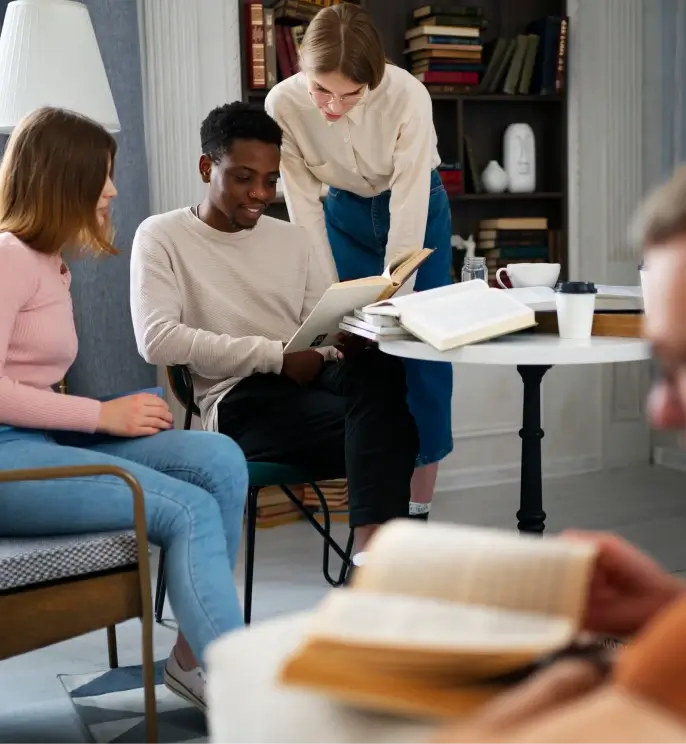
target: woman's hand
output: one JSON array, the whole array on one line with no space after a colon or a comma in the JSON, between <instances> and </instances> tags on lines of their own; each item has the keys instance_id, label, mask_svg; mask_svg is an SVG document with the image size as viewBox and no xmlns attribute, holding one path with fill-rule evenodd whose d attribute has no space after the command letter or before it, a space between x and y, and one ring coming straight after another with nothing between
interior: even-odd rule
<instances>
[{"instance_id":1,"label":"woman's hand","mask_svg":"<svg viewBox=\"0 0 686 744\"><path fill-rule=\"evenodd\" d=\"M97 431L120 437L136 437L156 434L163 430L172 428L173 418L167 403L160 397L147 393L141 393L118 398L102 403Z\"/></svg>"},{"instance_id":2,"label":"woman's hand","mask_svg":"<svg viewBox=\"0 0 686 744\"><path fill-rule=\"evenodd\" d=\"M583 627L590 631L612 635L631 635L641 630L651 619L680 594L684 592L685 587L679 580L667 572L656 562L626 541L614 534L572 531L563 533L563 537L592 542L597 546L598 552L589 589Z\"/></svg>"}]
</instances>

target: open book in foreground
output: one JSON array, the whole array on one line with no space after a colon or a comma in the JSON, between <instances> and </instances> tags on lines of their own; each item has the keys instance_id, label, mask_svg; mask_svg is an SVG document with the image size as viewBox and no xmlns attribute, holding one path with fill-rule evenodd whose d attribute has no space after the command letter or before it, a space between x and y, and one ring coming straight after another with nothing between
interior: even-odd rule
<instances>
[{"instance_id":1,"label":"open book in foreground","mask_svg":"<svg viewBox=\"0 0 686 744\"><path fill-rule=\"evenodd\" d=\"M382 315L396 317L400 325L413 335L440 351L444 351L531 327L536 324L534 310L512 295L499 289L490 288L486 282L476 279L405 296L378 301L363 308L365 315Z\"/></svg>"},{"instance_id":2,"label":"open book in foreground","mask_svg":"<svg viewBox=\"0 0 686 744\"><path fill-rule=\"evenodd\" d=\"M357 309L372 302L392 297L416 272L422 264L433 253L433 249L423 248L419 250L406 252L390 263L382 275L335 283L330 286L298 330L285 347L285 353L295 352L334 344L339 333L339 324L345 316L350 315Z\"/></svg>"},{"instance_id":3,"label":"open book in foreground","mask_svg":"<svg viewBox=\"0 0 686 744\"><path fill-rule=\"evenodd\" d=\"M356 570L351 587L333 590L315 610L305 640L288 659L280 672L283 684L307 687L348 703L383 711L434 716L453 716L473 710L512 683L506 678L551 652L561 650L577 639L596 552L591 544L559 538L542 538L501 531L437 524L417 524L400 520L382 528L372 540L363 565Z\"/></svg>"}]
</instances>

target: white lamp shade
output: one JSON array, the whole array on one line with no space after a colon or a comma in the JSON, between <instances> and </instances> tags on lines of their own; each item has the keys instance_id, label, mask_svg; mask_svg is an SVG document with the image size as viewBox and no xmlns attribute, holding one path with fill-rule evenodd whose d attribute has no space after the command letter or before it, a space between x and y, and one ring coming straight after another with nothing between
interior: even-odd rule
<instances>
[{"instance_id":1,"label":"white lamp shade","mask_svg":"<svg viewBox=\"0 0 686 744\"><path fill-rule=\"evenodd\" d=\"M104 66L88 10L83 3L72 0L15 0L8 4L0 38L0 133L9 133L26 114L43 106L52 106L71 110L91 118L113 133L120 130L119 120Z\"/></svg>"}]
</instances>

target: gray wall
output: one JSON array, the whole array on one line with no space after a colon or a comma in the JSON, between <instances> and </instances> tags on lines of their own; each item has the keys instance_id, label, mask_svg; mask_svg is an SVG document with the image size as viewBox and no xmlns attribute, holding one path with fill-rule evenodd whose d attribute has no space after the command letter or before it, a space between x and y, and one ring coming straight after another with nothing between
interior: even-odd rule
<instances>
[{"instance_id":1,"label":"gray wall","mask_svg":"<svg viewBox=\"0 0 686 744\"><path fill-rule=\"evenodd\" d=\"M70 393L94 397L124 392L155 385L156 369L145 363L138 355L131 325L129 303L129 267L131 242L137 226L149 215L148 177L145 144L137 8L136 0L86 0L96 33L123 130L117 134L118 148L115 177L119 195L112 210L116 231L116 245L121 251L117 257L96 259L84 258L70 263L73 275L72 289L75 317L80 345L79 355L67 378ZM7 0L0 0L0 17L4 18Z\"/></svg>"}]
</instances>

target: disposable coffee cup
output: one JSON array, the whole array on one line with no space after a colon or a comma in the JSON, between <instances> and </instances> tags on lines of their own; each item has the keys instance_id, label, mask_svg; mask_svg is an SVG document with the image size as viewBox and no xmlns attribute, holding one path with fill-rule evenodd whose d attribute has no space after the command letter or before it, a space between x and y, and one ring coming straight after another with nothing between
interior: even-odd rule
<instances>
[{"instance_id":1,"label":"disposable coffee cup","mask_svg":"<svg viewBox=\"0 0 686 744\"><path fill-rule=\"evenodd\" d=\"M558 283L555 289L555 293L559 334L562 339L587 339L591 337L597 290L593 282L566 281Z\"/></svg>"}]
</instances>

